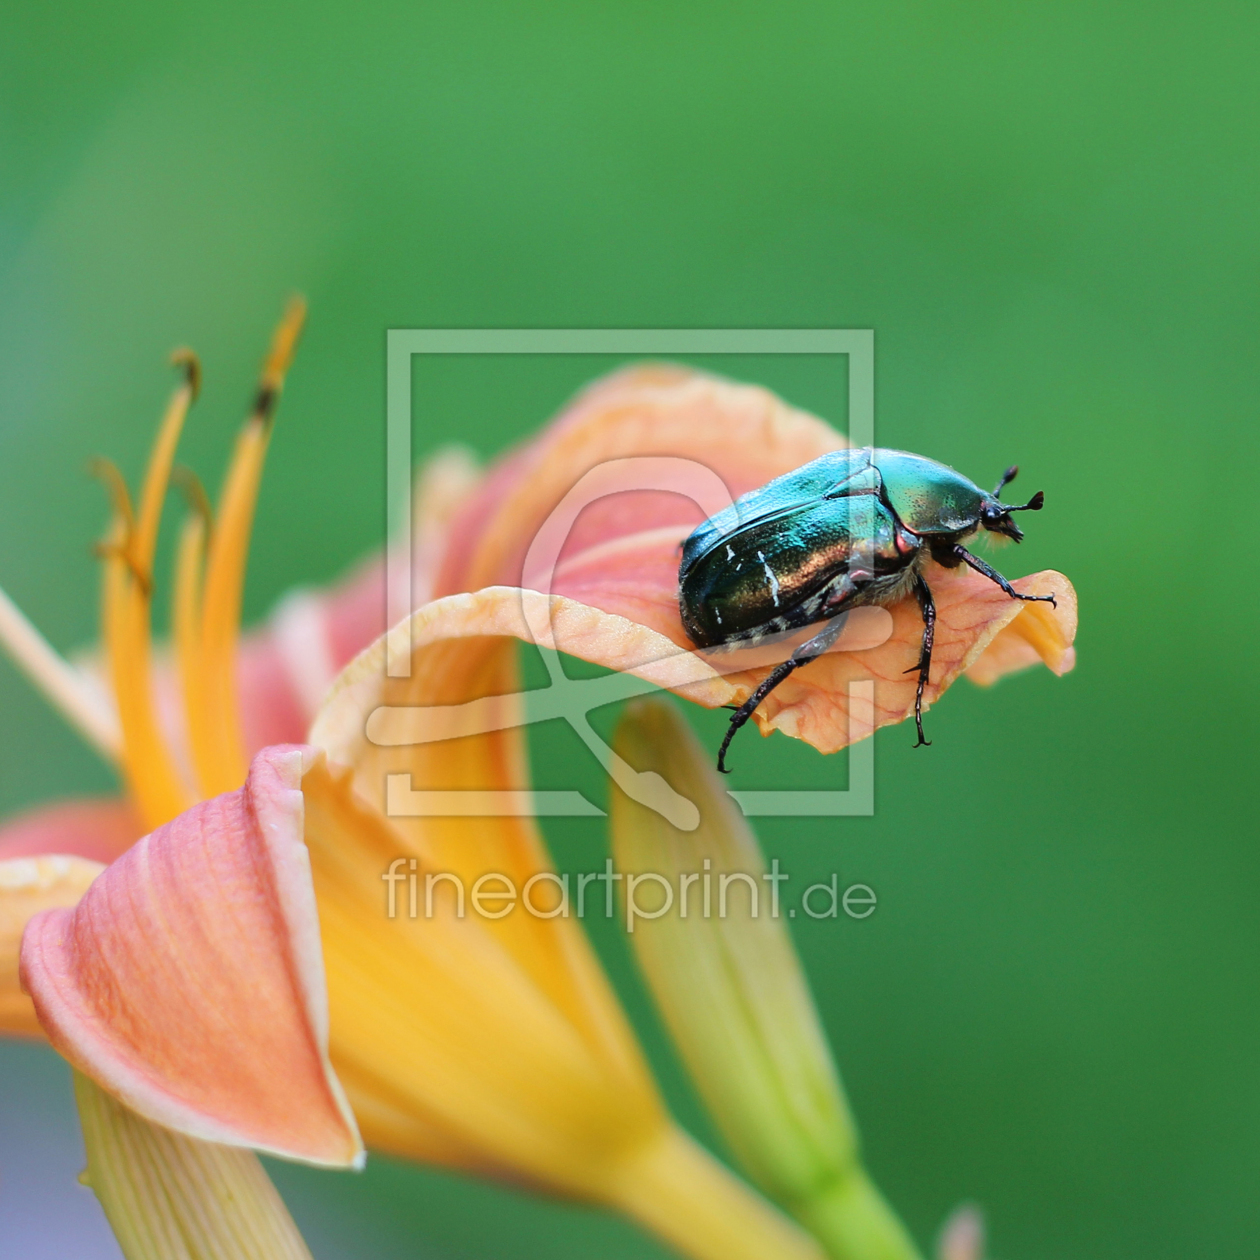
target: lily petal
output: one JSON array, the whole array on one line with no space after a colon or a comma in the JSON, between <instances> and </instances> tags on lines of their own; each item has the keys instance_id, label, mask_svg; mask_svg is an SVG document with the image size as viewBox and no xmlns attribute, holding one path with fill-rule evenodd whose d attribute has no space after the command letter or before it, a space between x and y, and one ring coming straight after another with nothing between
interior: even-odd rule
<instances>
[{"instance_id":1,"label":"lily petal","mask_svg":"<svg viewBox=\"0 0 1260 1260\"><path fill-rule=\"evenodd\" d=\"M519 910L503 921L452 911L450 889L442 886L438 911L410 914L406 890L390 918L381 876L400 865L405 888L408 853L416 856L417 900L426 895L425 876L443 870L421 836L405 835L354 791L351 774L319 763L305 776L306 829L323 932L332 1015L332 1052L371 1143L397 1154L495 1175L618 1207L700 1260L751 1260L773 1254L787 1260L822 1260L819 1247L670 1123L633 1044L619 1027L597 1027L619 1014L567 919L532 919L551 940L558 970L571 950L567 977L573 986L537 984L528 967L540 954L516 954L521 938L496 931L498 924L529 917ZM586 1003L577 1017L553 993Z\"/></svg>"},{"instance_id":2,"label":"lily petal","mask_svg":"<svg viewBox=\"0 0 1260 1260\"><path fill-rule=\"evenodd\" d=\"M238 658L239 702L247 747L254 751L273 744L301 741L339 671L386 630L386 566L407 565L407 548L393 547L387 556L367 558L326 590L298 589L285 596L265 623L243 637ZM413 495L414 517L410 551L412 604L417 608L432 599L438 567L447 549L450 525L458 508L469 498L481 475L467 450L454 446L439 450L417 470Z\"/></svg>"},{"instance_id":3,"label":"lily petal","mask_svg":"<svg viewBox=\"0 0 1260 1260\"><path fill-rule=\"evenodd\" d=\"M388 817L399 846L392 856L424 857L427 870L453 873L470 889L483 874L499 873L519 887L551 866L535 823L529 817L417 817L391 816L387 776L404 772L416 788L528 791L528 778L518 731L511 728L518 668L511 636L527 633L519 592L500 588L436 601L415 615L413 625L433 624L435 637L426 651L423 629L416 629L418 649L411 679L385 680L385 639L379 640L342 673L312 728L311 740L327 750L331 761L354 767L356 792L380 815ZM487 934L500 942L525 976L577 1031L587 1047L638 1079L645 1070L631 1031L582 932L571 918L545 919L516 912L496 921L481 920ZM367 717L385 698L407 704L457 705L490 695L503 720L478 733L413 748L371 744L364 731ZM653 645L661 637L619 619L631 638L644 634ZM578 618L605 619L603 614L577 606ZM529 607L546 609L549 601L531 592ZM371 877L379 900L381 867ZM460 621L470 637L459 636Z\"/></svg>"},{"instance_id":4,"label":"lily petal","mask_svg":"<svg viewBox=\"0 0 1260 1260\"><path fill-rule=\"evenodd\" d=\"M318 766L305 778L306 822L327 961L335 1061L356 1094L366 1094L370 1118L381 1101L394 1100L439 1144L443 1156L503 1170L532 1170L538 1181L574 1192L600 1184L605 1175L598 1152L612 1140L636 1146L651 1138L664 1120L647 1075L599 1055L529 976L482 916L450 914L451 889L438 884L437 914L423 914L424 873L438 869L427 849L413 850L387 819L354 793L349 774ZM418 918L408 914L405 882L394 917L388 915L382 878L394 860L415 851L418 861ZM368 1128L369 1140L390 1136Z\"/></svg>"},{"instance_id":5,"label":"lily petal","mask_svg":"<svg viewBox=\"0 0 1260 1260\"><path fill-rule=\"evenodd\" d=\"M145 1118L195 1138L258 1149L319 1164L350 1165L363 1158L356 1126L327 1057L328 1016L319 927L303 833L302 773L321 757L317 750L283 746L266 750L255 759L244 788L199 804L136 844L95 882L76 909L48 911L30 921L22 943L21 977L52 1043L71 1063Z\"/></svg>"},{"instance_id":6,"label":"lily petal","mask_svg":"<svg viewBox=\"0 0 1260 1260\"><path fill-rule=\"evenodd\" d=\"M1075 650L1072 645L1076 633L1078 613L1075 591L1062 575L1039 574L1016 583L1017 589L1034 594L1056 593L1058 608L1041 603L1023 605L1022 612L1002 626L965 671L968 678L979 685L986 686L1009 674L1042 662L1059 677L1068 672L1075 666ZM1040 580L1052 576L1054 581Z\"/></svg>"},{"instance_id":7,"label":"lily petal","mask_svg":"<svg viewBox=\"0 0 1260 1260\"><path fill-rule=\"evenodd\" d=\"M1064 575L1048 570L1011 582L1023 594L1056 594L1059 608L1014 600L977 573L930 566L926 573L938 611L931 677L924 694L925 711L964 672L974 669L977 680L989 684L1007 672L1042 660L1058 675L1070 669L1074 660L1069 647L1076 630L1076 592ZM903 672L917 661L923 626L917 603L911 600L892 606L893 633L882 646L866 652L833 651L786 679L755 714L764 735L778 729L829 754L885 725L901 722L913 713L916 675ZM870 679L875 685L875 706L855 705L850 726L849 683ZM1020 636L1019 623L1036 628L1030 635Z\"/></svg>"},{"instance_id":8,"label":"lily petal","mask_svg":"<svg viewBox=\"0 0 1260 1260\"><path fill-rule=\"evenodd\" d=\"M485 686L494 671L495 640L509 636L556 649L610 669L632 673L709 708L741 703L785 652L781 646L703 653L688 649L675 606L666 603L662 587L636 586L624 601L611 564L600 587L582 593L613 608L634 601L642 622L568 597L497 586L436 601L415 613L408 623L414 654L411 680L388 680L385 675L385 642L380 640L345 670L311 733L315 741L383 786L389 773L422 771L415 746L401 757L394 748L471 736L494 725L511 726L512 695ZM829 754L913 713L915 682L904 670L916 660L922 627L917 607L902 604L890 609L858 609L833 650L783 683L753 715L765 734L779 729ZM1017 591L1058 594L1059 610L1012 600L980 576L936 570L931 573L938 611L932 678L925 692L925 709L965 670L974 667L986 682L1027 663L1024 652L1034 652L1059 674L1072 666L1068 643L1075 631L1075 596L1068 579L1048 571L1014 582ZM482 705L461 704L442 686L442 677L482 678ZM849 684L866 680L875 681L875 705L855 704L850 721ZM1027 615L1034 619L1035 634L1017 639L1011 625ZM460 783L464 787L488 787L486 781Z\"/></svg>"},{"instance_id":9,"label":"lily petal","mask_svg":"<svg viewBox=\"0 0 1260 1260\"><path fill-rule=\"evenodd\" d=\"M101 864L108 864L130 847L142 834L143 829L132 805L122 798L100 797L63 801L37 807L9 818L0 829L0 860L49 854L72 855Z\"/></svg>"},{"instance_id":10,"label":"lily petal","mask_svg":"<svg viewBox=\"0 0 1260 1260\"><path fill-rule=\"evenodd\" d=\"M439 595L518 583L571 601L555 625L555 647L597 663L640 673L709 706L741 703L789 649L709 653L665 666L670 644L692 651L677 611L678 545L705 516L705 471L734 497L845 443L843 437L820 420L790 407L762 389L671 366L650 365L621 371L590 387L540 436L499 463L458 513L435 589ZM828 753L912 713L916 678L904 672L917 661L922 625L916 602L908 599L891 610L860 609L846 641L775 689L754 715L764 734L779 729ZM970 569L948 571L932 564L927 571L938 608L937 637L926 707L964 671L982 684L1041 660L1059 674L1072 667L1077 602L1070 583L1059 573L1036 574L1014 583L1024 593L1056 593L1059 608L1015 602ZM567 495L616 461L622 461L624 487L566 513ZM502 606L521 597L502 595L481 602L485 634L520 616ZM469 606L443 605L454 638L478 633ZM875 706L859 705L849 720L848 684L875 680ZM420 642L435 643L445 636L432 609L412 621ZM667 490L658 466L671 459L678 466ZM693 670L700 683L683 688L675 680ZM617 489L619 473L614 467L603 487ZM540 546L537 539L551 532L563 535ZM615 615L600 620L580 608ZM548 564L532 567L540 550Z\"/></svg>"},{"instance_id":11,"label":"lily petal","mask_svg":"<svg viewBox=\"0 0 1260 1260\"><path fill-rule=\"evenodd\" d=\"M69 855L43 855L0 859L0 1033L39 1037L43 1034L31 999L22 990L19 980L19 965L22 936L28 922L37 915L50 909L75 905L104 867L97 862Z\"/></svg>"},{"instance_id":12,"label":"lily petal","mask_svg":"<svg viewBox=\"0 0 1260 1260\"><path fill-rule=\"evenodd\" d=\"M843 437L823 421L791 407L766 390L676 366L651 364L622 370L590 386L540 436L489 471L480 489L454 518L449 546L434 589L438 595L495 584L530 585L532 576L521 571L536 534L583 475L612 461L644 456L690 463L715 475L733 498L846 443ZM687 489L662 490L636 483L632 475L621 491L589 504L574 524L560 558L625 535L667 525L685 525L680 538L711 514L687 497Z\"/></svg>"}]
</instances>

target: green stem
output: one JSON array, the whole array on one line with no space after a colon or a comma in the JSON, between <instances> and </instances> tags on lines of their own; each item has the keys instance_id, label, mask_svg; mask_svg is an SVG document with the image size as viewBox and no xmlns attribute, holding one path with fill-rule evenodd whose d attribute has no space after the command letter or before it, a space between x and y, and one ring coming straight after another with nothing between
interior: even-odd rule
<instances>
[{"instance_id":1,"label":"green stem","mask_svg":"<svg viewBox=\"0 0 1260 1260\"><path fill-rule=\"evenodd\" d=\"M857 1167L848 1177L833 1183L807 1203L795 1207L794 1214L809 1231L822 1242L832 1260L920 1260L920 1254L906 1230L863 1169Z\"/></svg>"}]
</instances>

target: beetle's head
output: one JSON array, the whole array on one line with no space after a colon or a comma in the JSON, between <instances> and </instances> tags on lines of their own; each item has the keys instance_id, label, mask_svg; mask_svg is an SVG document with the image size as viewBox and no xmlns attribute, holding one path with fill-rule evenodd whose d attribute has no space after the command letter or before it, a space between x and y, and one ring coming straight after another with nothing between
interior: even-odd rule
<instances>
[{"instance_id":1,"label":"beetle's head","mask_svg":"<svg viewBox=\"0 0 1260 1260\"><path fill-rule=\"evenodd\" d=\"M1024 534L1011 518L1011 512L1030 510L1037 511L1043 507L1045 493L1039 490L1025 505L1005 505L998 500L1003 488L1017 476L1019 470L1016 464L1006 470L991 495L985 497L981 511L981 524L987 530L1001 534L1018 542L1022 541Z\"/></svg>"},{"instance_id":2,"label":"beetle's head","mask_svg":"<svg viewBox=\"0 0 1260 1260\"><path fill-rule=\"evenodd\" d=\"M996 497L986 497L981 510L980 524L987 530L1006 536L1017 542L1023 541L1024 533L1011 518L1011 513L1028 510L1037 511L1042 508L1044 501L1044 492L1038 491L1025 505L1009 505L1001 503Z\"/></svg>"},{"instance_id":3,"label":"beetle's head","mask_svg":"<svg viewBox=\"0 0 1260 1260\"><path fill-rule=\"evenodd\" d=\"M1011 518L1011 512L1041 512L1042 505L1046 500L1045 491L1039 490L1025 504L1002 503L998 498L1004 487L1012 483L1019 473L1019 464L1012 464L1002 475L1002 479L993 489L993 494L984 495L984 503L980 511L980 524L996 534L1004 534L1018 543L1023 543L1023 531Z\"/></svg>"}]
</instances>

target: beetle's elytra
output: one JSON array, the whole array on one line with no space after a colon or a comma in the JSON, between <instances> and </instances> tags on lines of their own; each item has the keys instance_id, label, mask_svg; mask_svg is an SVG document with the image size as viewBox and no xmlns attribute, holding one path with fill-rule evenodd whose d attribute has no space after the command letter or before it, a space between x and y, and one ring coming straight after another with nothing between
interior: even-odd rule
<instances>
[{"instance_id":1,"label":"beetle's elytra","mask_svg":"<svg viewBox=\"0 0 1260 1260\"><path fill-rule=\"evenodd\" d=\"M1040 491L1023 505L1001 504L998 496L1019 470L1009 467L991 494L943 463L907 452L863 447L832 452L745 495L698 527L685 541L679 576L680 613L687 633L698 647L756 642L771 635L823 622L821 630L774 670L734 714L718 755L718 770L726 772L725 757L732 738L766 696L794 670L817 658L838 638L846 612L862 605L889 604L915 593L925 624L918 661L905 672L919 672L915 709L918 745L927 744L922 725L922 696L930 671L935 621L932 593L922 571L928 557L949 569L965 563L1000 586L1013 599L1054 602L1054 596L1021 596L1000 573L966 550L962 543L982 528L1019 541L1024 537L1010 513L1042 508L1044 496Z\"/></svg>"}]
</instances>

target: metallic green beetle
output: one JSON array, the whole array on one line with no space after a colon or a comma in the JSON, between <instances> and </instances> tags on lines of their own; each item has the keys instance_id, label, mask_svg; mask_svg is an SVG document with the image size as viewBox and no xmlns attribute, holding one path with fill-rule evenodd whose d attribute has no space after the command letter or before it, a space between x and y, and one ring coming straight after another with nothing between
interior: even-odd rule
<instances>
[{"instance_id":1,"label":"metallic green beetle","mask_svg":"<svg viewBox=\"0 0 1260 1260\"><path fill-rule=\"evenodd\" d=\"M929 557L949 569L965 563L997 584L1013 599L1055 602L1054 596L1023 596L999 573L961 544L981 528L1021 541L1024 536L1009 514L1043 507L1044 495L1039 491L1024 505L1001 504L997 496L1019 471L1009 467L991 495L946 465L915 454L877 447L832 452L747 494L697 528L684 542L679 578L681 618L696 646L745 645L822 621L823 628L770 673L732 717L718 756L718 769L726 773L725 756L733 736L775 686L826 651L840 635L847 611L861 605L888 605L914 592L925 625L918 662L905 672L919 672L915 709L919 745L927 744L922 725L922 696L930 671L936 612L923 569Z\"/></svg>"}]
</instances>

